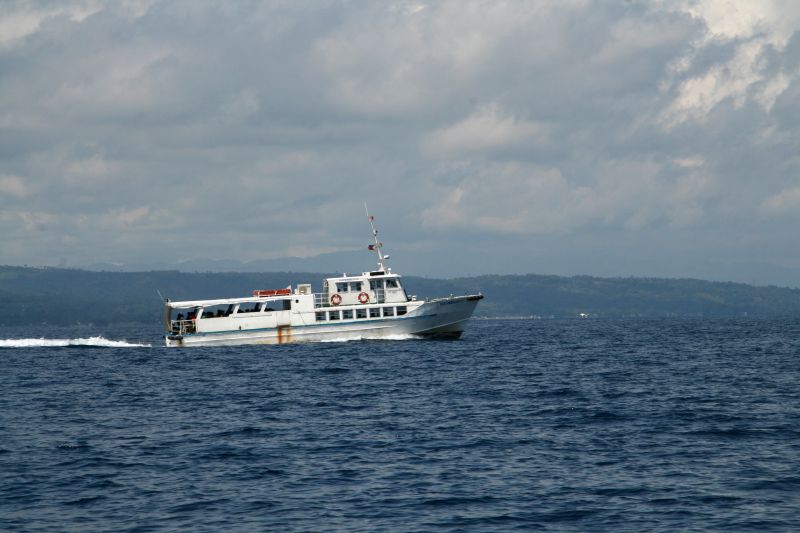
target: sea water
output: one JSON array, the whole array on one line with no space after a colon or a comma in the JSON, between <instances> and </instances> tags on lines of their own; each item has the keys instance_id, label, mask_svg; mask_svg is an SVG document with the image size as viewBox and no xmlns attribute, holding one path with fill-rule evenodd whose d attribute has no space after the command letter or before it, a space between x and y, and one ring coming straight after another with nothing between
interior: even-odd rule
<instances>
[{"instance_id":1,"label":"sea water","mask_svg":"<svg viewBox=\"0 0 800 533\"><path fill-rule=\"evenodd\" d=\"M0 349L0 531L504 531L540 529L570 531L800 531L800 319L652 319L590 320L472 320L465 335L457 342L404 339L267 346L163 349L157 325L3 328Z\"/></svg>"}]
</instances>

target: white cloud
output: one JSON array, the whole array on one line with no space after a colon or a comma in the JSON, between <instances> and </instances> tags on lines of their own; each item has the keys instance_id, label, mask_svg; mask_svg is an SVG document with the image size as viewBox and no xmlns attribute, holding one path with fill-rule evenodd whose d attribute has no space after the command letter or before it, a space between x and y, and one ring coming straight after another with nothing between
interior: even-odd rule
<instances>
[{"instance_id":1,"label":"white cloud","mask_svg":"<svg viewBox=\"0 0 800 533\"><path fill-rule=\"evenodd\" d=\"M662 8L686 12L703 21L709 29L705 40L718 39L750 38L757 34L763 34L773 43L783 45L797 28L800 21L800 13L794 0L757 0L744 2L733 0L665 0L660 3Z\"/></svg>"},{"instance_id":2,"label":"white cloud","mask_svg":"<svg viewBox=\"0 0 800 533\"><path fill-rule=\"evenodd\" d=\"M137 43L129 46L115 44L107 49L95 52L72 65L72 70L66 73L46 103L53 113L69 113L79 110L84 117L94 118L100 115L114 117L129 116L133 113L151 112L155 108L162 108L172 94L172 70L161 67L176 53L165 50L155 43Z\"/></svg>"},{"instance_id":3,"label":"white cloud","mask_svg":"<svg viewBox=\"0 0 800 533\"><path fill-rule=\"evenodd\" d=\"M464 92L473 88L479 93L482 85L489 83L485 77L493 69L496 58L510 46L508 40L519 34L527 39L541 25L542 15L548 10L536 5L447 1L421 4L399 3L387 10L377 3L363 10L315 41L312 57L314 66L324 72L330 83L325 92L335 104L352 113L362 116L401 118L409 113L436 112L436 108L449 107L452 98L464 98Z\"/></svg>"},{"instance_id":4,"label":"white cloud","mask_svg":"<svg viewBox=\"0 0 800 533\"><path fill-rule=\"evenodd\" d=\"M147 205L129 209L121 209L110 213L110 219L123 225L132 225L140 222L146 219L150 213L150 209Z\"/></svg>"},{"instance_id":5,"label":"white cloud","mask_svg":"<svg viewBox=\"0 0 800 533\"><path fill-rule=\"evenodd\" d=\"M112 181L120 176L124 166L119 162L107 160L102 154L93 154L92 156L65 162L63 173L65 181L69 184L74 185L95 186L102 183Z\"/></svg>"},{"instance_id":6,"label":"white cloud","mask_svg":"<svg viewBox=\"0 0 800 533\"><path fill-rule=\"evenodd\" d=\"M800 11L794 1L766 0L755 2L738 2L730 0L687 1L681 2L663 2L661 6L671 10L688 13L704 23L707 31L702 40L695 43L685 56L675 59L672 69L667 75L663 88L668 91L676 90L677 95L671 105L661 112L660 121L669 128L689 120L703 120L714 107L729 99L738 109L751 98L768 111L772 108L777 97L795 80L800 79L800 69L772 68L767 59L768 54L785 49L791 36L800 26ZM723 44L732 47L734 51L730 59L716 63L696 73L690 73L706 48Z\"/></svg>"},{"instance_id":7,"label":"white cloud","mask_svg":"<svg viewBox=\"0 0 800 533\"><path fill-rule=\"evenodd\" d=\"M42 23L50 19L58 17L65 17L72 22L80 22L103 9L99 1L86 1L72 4L54 3L37 7L26 2L16 4L8 3L3 6L4 12L0 19L0 46L4 45L9 46L17 40L28 36L40 30Z\"/></svg>"},{"instance_id":8,"label":"white cloud","mask_svg":"<svg viewBox=\"0 0 800 533\"><path fill-rule=\"evenodd\" d=\"M237 124L256 114L260 108L260 102L256 92L253 88L248 88L228 97L223 104L220 110L223 122Z\"/></svg>"},{"instance_id":9,"label":"white cloud","mask_svg":"<svg viewBox=\"0 0 800 533\"><path fill-rule=\"evenodd\" d=\"M11 175L0 175L0 200L3 196L17 198L23 198L30 195L32 191L25 184L23 180L17 176Z\"/></svg>"},{"instance_id":10,"label":"white cloud","mask_svg":"<svg viewBox=\"0 0 800 533\"><path fill-rule=\"evenodd\" d=\"M760 206L762 213L769 215L777 215L800 214L800 187L790 187L774 195L770 196L763 200Z\"/></svg>"},{"instance_id":11,"label":"white cloud","mask_svg":"<svg viewBox=\"0 0 800 533\"><path fill-rule=\"evenodd\" d=\"M663 176L664 166L646 160L611 161L598 168L592 182L584 184L573 182L556 169L517 163L487 163L478 174L466 176L457 186L438 192L436 199L422 214L422 220L427 227L440 230L457 227L510 234L563 233L582 228L626 228L630 230L641 230L662 222L674 227L688 227L704 217L703 202L720 194L718 183L713 177L692 171L669 178Z\"/></svg>"},{"instance_id":12,"label":"white cloud","mask_svg":"<svg viewBox=\"0 0 800 533\"><path fill-rule=\"evenodd\" d=\"M464 120L431 133L424 138L422 150L434 156L453 155L523 145L534 142L545 142L547 137L546 125L517 118L506 113L496 103L481 107Z\"/></svg>"},{"instance_id":13,"label":"white cloud","mask_svg":"<svg viewBox=\"0 0 800 533\"><path fill-rule=\"evenodd\" d=\"M700 155L689 156L690 157L677 158L673 159L673 163L680 167L687 168L695 168L703 166L706 160Z\"/></svg>"},{"instance_id":14,"label":"white cloud","mask_svg":"<svg viewBox=\"0 0 800 533\"><path fill-rule=\"evenodd\" d=\"M770 110L776 99L790 84L790 76L784 72L773 74L766 72L762 56L765 50L765 43L762 38L737 45L733 58L726 62L712 67L698 76L690 77L679 83L677 99L662 113L662 121L670 127L690 119L704 119L713 108L729 98L735 107L739 108L751 97L766 109ZM796 79L798 71L791 76Z\"/></svg>"}]
</instances>

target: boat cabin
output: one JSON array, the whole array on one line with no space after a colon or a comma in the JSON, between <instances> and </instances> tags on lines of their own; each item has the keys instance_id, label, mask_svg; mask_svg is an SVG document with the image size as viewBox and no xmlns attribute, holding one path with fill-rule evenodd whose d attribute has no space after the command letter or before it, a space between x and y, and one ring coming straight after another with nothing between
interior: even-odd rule
<instances>
[{"instance_id":1,"label":"boat cabin","mask_svg":"<svg viewBox=\"0 0 800 533\"><path fill-rule=\"evenodd\" d=\"M401 303L409 301L407 294L401 283L399 275L386 271L365 272L358 276L346 276L326 278L323 283L323 292L326 302L322 302L317 306L334 305L357 305L391 303Z\"/></svg>"}]
</instances>

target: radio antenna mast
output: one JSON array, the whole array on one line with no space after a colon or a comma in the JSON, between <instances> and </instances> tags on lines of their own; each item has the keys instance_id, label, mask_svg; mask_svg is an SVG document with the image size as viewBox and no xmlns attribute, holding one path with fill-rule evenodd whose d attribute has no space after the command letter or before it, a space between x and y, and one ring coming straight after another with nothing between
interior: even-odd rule
<instances>
[{"instance_id":1,"label":"radio antenna mast","mask_svg":"<svg viewBox=\"0 0 800 533\"><path fill-rule=\"evenodd\" d=\"M375 251L378 257L378 266L380 271L386 271L385 260L390 258L382 253L381 249L383 245L378 239L378 232L374 224L374 217L369 214L367 203L365 201L364 205L368 220L370 224L374 241L374 244L369 245L368 248Z\"/></svg>"}]
</instances>

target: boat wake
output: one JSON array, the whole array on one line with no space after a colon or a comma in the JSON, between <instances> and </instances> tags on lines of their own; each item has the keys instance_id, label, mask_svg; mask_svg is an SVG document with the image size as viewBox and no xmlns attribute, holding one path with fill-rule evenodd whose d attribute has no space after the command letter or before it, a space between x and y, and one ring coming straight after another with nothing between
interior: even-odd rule
<instances>
[{"instance_id":1,"label":"boat wake","mask_svg":"<svg viewBox=\"0 0 800 533\"><path fill-rule=\"evenodd\" d=\"M148 344L130 343L123 341L110 340L100 336L94 336L96 337L69 339L47 339L43 338L15 339L0 339L0 348L16 348L39 347L67 347L78 346L101 347L152 347Z\"/></svg>"},{"instance_id":2,"label":"boat wake","mask_svg":"<svg viewBox=\"0 0 800 533\"><path fill-rule=\"evenodd\" d=\"M419 339L422 337L412 334L394 334L392 335L374 336L366 335L354 337L341 337L325 339L317 341L323 343L333 343L368 340L388 341L411 340Z\"/></svg>"}]
</instances>

